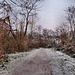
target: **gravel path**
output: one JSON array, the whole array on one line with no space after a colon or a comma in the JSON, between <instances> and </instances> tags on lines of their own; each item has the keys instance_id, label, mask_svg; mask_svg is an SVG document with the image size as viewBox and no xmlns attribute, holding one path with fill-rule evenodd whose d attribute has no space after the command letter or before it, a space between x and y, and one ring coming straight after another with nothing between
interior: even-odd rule
<instances>
[{"instance_id":1,"label":"gravel path","mask_svg":"<svg viewBox=\"0 0 75 75\"><path fill-rule=\"evenodd\" d=\"M11 61L7 66L7 70L4 71L7 73L1 74L0 75L75 75L75 59L70 57L69 56L57 51L54 51L54 49L49 49L39 48L41 49L37 49L32 51L28 53L21 53L14 55L16 54L8 56L11 58L9 59L12 59ZM13 59L12 58L12 57L16 57L16 59Z\"/></svg>"}]
</instances>

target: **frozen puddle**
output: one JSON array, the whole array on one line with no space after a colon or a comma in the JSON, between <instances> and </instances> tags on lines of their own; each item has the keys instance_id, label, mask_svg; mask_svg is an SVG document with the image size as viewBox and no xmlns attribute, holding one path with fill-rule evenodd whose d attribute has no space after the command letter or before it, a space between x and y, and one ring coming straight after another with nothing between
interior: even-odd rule
<instances>
[{"instance_id":1,"label":"frozen puddle","mask_svg":"<svg viewBox=\"0 0 75 75\"><path fill-rule=\"evenodd\" d=\"M10 65L12 69L10 71L9 69L11 68L8 68L8 74L2 74L5 75L75 75L75 59L70 57L69 56L64 54L60 52L54 51L53 49L49 49L39 48L41 49L37 49L33 51L32 51L27 55L29 56L24 56L20 59L15 59L13 63L12 61L12 64L10 64ZM12 65L14 66L12 67L11 65Z\"/></svg>"}]
</instances>

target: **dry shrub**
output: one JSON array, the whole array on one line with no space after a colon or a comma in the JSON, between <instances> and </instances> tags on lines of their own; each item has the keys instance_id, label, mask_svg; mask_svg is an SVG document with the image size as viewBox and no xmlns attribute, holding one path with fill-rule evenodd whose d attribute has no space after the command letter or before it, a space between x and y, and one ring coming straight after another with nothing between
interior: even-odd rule
<instances>
[{"instance_id":1,"label":"dry shrub","mask_svg":"<svg viewBox=\"0 0 75 75\"><path fill-rule=\"evenodd\" d=\"M30 39L28 39L28 47L29 49L34 48L38 48L38 42L33 41Z\"/></svg>"},{"instance_id":2,"label":"dry shrub","mask_svg":"<svg viewBox=\"0 0 75 75\"><path fill-rule=\"evenodd\" d=\"M0 61L4 60L3 59L2 57L3 53L2 50L0 50Z\"/></svg>"},{"instance_id":3,"label":"dry shrub","mask_svg":"<svg viewBox=\"0 0 75 75\"><path fill-rule=\"evenodd\" d=\"M19 37L19 36L16 35L16 40L12 35L10 36L8 35L8 31L7 31L3 28L0 26L0 52L5 53L9 53L20 52L24 51L28 49L28 42L27 44L28 41L24 39L21 40ZM1 53L0 55L1 57Z\"/></svg>"},{"instance_id":4,"label":"dry shrub","mask_svg":"<svg viewBox=\"0 0 75 75\"><path fill-rule=\"evenodd\" d=\"M38 44L36 43L31 43L30 45L29 43L29 48L38 48Z\"/></svg>"},{"instance_id":5,"label":"dry shrub","mask_svg":"<svg viewBox=\"0 0 75 75\"><path fill-rule=\"evenodd\" d=\"M24 49L25 52L28 48L28 41L26 41L24 40L22 44L22 45Z\"/></svg>"},{"instance_id":6,"label":"dry shrub","mask_svg":"<svg viewBox=\"0 0 75 75\"><path fill-rule=\"evenodd\" d=\"M17 39L16 41L13 37L9 37L9 40L7 37L7 41L6 39L4 46L3 44L3 47L5 51L5 52L10 53L18 52L22 52L28 49L28 46L27 41L23 40L22 42L21 40L17 38Z\"/></svg>"},{"instance_id":7,"label":"dry shrub","mask_svg":"<svg viewBox=\"0 0 75 75\"><path fill-rule=\"evenodd\" d=\"M2 43L4 32L5 32L3 28L1 26L0 29L0 62L2 59L2 55L6 54L5 53L3 49L3 44Z\"/></svg>"}]
</instances>

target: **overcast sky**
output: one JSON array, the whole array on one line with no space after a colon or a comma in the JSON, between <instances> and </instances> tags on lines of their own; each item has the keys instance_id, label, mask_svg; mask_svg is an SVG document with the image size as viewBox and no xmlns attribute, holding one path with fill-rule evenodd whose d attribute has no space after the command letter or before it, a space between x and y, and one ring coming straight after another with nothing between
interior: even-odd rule
<instances>
[{"instance_id":1,"label":"overcast sky","mask_svg":"<svg viewBox=\"0 0 75 75\"><path fill-rule=\"evenodd\" d=\"M45 0L45 2L43 2L42 7L39 12L39 16L40 18L38 22L38 24L43 25L45 28L54 29L56 26L57 25L61 24L64 20L64 19L66 12L64 11L67 7L73 5L71 6L75 5L75 0Z\"/></svg>"},{"instance_id":2,"label":"overcast sky","mask_svg":"<svg viewBox=\"0 0 75 75\"><path fill-rule=\"evenodd\" d=\"M40 9L40 11L38 11L38 15L39 13L38 17L39 15L38 25L42 25L44 28L53 29L54 30L56 26L62 24L60 23L64 22L65 17L66 13L64 10L66 10L67 7L75 5L75 0L46 0L42 3L41 7L42 6ZM1 13L2 9L1 8L0 13L1 14L2 12ZM0 18L2 16L4 15L1 15L0 14ZM0 0L1 3L2 0Z\"/></svg>"}]
</instances>

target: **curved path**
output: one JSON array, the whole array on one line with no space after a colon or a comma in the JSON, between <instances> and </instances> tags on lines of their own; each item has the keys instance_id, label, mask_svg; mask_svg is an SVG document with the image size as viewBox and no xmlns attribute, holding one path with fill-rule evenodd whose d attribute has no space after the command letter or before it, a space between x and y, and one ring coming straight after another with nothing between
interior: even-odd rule
<instances>
[{"instance_id":1,"label":"curved path","mask_svg":"<svg viewBox=\"0 0 75 75\"><path fill-rule=\"evenodd\" d=\"M52 50L48 49L40 48L42 49L37 49L34 51L30 52L30 53L25 60L26 61L24 61L18 66L13 69L10 73L10 74L7 75L75 75L75 59L72 58L60 52L55 51L51 49Z\"/></svg>"}]
</instances>

